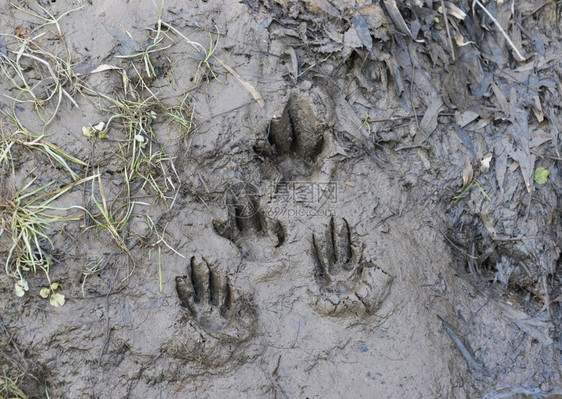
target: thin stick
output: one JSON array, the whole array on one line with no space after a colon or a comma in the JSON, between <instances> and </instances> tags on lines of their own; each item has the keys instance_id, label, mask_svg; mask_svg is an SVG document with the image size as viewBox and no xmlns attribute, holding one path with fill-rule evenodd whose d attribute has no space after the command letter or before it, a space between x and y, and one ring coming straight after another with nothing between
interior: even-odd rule
<instances>
[{"instance_id":1,"label":"thin stick","mask_svg":"<svg viewBox=\"0 0 562 399\"><path fill-rule=\"evenodd\" d=\"M229 72L233 75L244 88L248 91L261 107L264 107L265 102L258 91L250 84L244 80L242 78L237 72L217 57L213 55L213 58L217 61Z\"/></svg>"},{"instance_id":2,"label":"thin stick","mask_svg":"<svg viewBox=\"0 0 562 399\"><path fill-rule=\"evenodd\" d=\"M445 20L446 29L450 48L451 48L451 53L453 61L455 61L455 54L453 45L451 37L446 8L444 2L444 0L441 0L441 5L443 12L443 16Z\"/></svg>"},{"instance_id":3,"label":"thin stick","mask_svg":"<svg viewBox=\"0 0 562 399\"><path fill-rule=\"evenodd\" d=\"M498 22L490 13L478 0L474 0L473 7L473 11L474 9L474 4L480 5L478 6L482 8L482 9L495 24L514 51L519 59L519 61L523 61L527 59L518 51L518 50L515 45L504 30L500 25Z\"/></svg>"}]
</instances>

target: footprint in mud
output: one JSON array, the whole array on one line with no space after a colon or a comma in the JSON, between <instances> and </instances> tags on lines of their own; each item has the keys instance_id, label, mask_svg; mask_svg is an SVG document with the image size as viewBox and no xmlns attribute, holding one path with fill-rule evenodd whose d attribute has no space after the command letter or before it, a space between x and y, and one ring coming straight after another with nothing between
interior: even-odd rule
<instances>
[{"instance_id":1,"label":"footprint in mud","mask_svg":"<svg viewBox=\"0 0 562 399\"><path fill-rule=\"evenodd\" d=\"M247 342L253 335L256 324L255 312L247 298L239 293L232 285L227 277L220 272L217 267L210 264L205 258L193 255L187 268L187 274L175 278L176 289L181 305L187 312L187 318L191 327L191 336L185 331L180 333L180 337L175 341L182 342L181 346L175 345L174 353L183 358L200 362L208 362L208 366L219 366L233 358L233 354L241 344Z\"/></svg>"},{"instance_id":2,"label":"footprint in mud","mask_svg":"<svg viewBox=\"0 0 562 399\"><path fill-rule=\"evenodd\" d=\"M228 218L226 221L214 220L213 223L214 230L221 236L228 239L237 245L245 256L251 255L273 246L275 248L279 247L284 243L285 237L285 231L280 221L267 218L264 211L260 205L260 193L258 188L250 184L240 183L231 187L228 192L226 198L226 206L228 214Z\"/></svg>"},{"instance_id":3,"label":"footprint in mud","mask_svg":"<svg viewBox=\"0 0 562 399\"><path fill-rule=\"evenodd\" d=\"M232 288L227 278L219 273L218 270L211 268L207 261L203 258L192 257L188 271L190 275L177 276L175 280L177 293L182 305L188 310L193 319L206 330L213 331L218 331L229 324L232 319L233 297Z\"/></svg>"},{"instance_id":4,"label":"footprint in mud","mask_svg":"<svg viewBox=\"0 0 562 399\"><path fill-rule=\"evenodd\" d=\"M268 147L266 152L273 160L283 180L289 180L297 176L309 176L317 166L320 155L324 149L326 124L321 123L317 114L326 112L325 110L319 111L314 111L318 104L325 105L326 101L317 95L315 100L300 93L292 93L289 97L288 101L280 115L274 116L271 120L268 127Z\"/></svg>"},{"instance_id":5,"label":"footprint in mud","mask_svg":"<svg viewBox=\"0 0 562 399\"><path fill-rule=\"evenodd\" d=\"M332 217L325 232L320 234L313 233L312 240L312 250L316 266L315 273L319 291L313 300L313 304L317 311L323 315L336 316L357 315L362 317L375 314L390 292L393 279L390 275L370 262L362 261L360 251L352 245L350 228L348 222L344 219L337 220Z\"/></svg>"}]
</instances>

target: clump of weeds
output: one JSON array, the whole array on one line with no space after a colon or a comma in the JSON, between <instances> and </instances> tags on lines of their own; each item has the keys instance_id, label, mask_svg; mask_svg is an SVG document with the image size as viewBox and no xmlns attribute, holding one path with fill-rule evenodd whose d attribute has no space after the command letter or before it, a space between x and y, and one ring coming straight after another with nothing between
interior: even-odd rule
<instances>
[{"instance_id":1,"label":"clump of weeds","mask_svg":"<svg viewBox=\"0 0 562 399\"><path fill-rule=\"evenodd\" d=\"M79 220L79 216L69 216L69 208L54 207L53 202L75 187L93 178L91 177L79 180L59 188L55 188L55 181L40 185L36 184L38 177L30 177L28 182L19 190L3 189L0 198L0 211L4 216L0 222L0 231L2 235L7 234L10 242L5 263L6 273L15 279L15 294L22 297L29 288L25 276L29 271L35 273L39 270L43 272L48 283L49 294L43 297L50 298L52 306L62 306L65 297L55 291L61 286L51 281L50 272L53 261L50 251L54 250L54 246L49 234L49 226L74 220ZM35 174L37 169L33 169L30 174Z\"/></svg>"},{"instance_id":2,"label":"clump of weeds","mask_svg":"<svg viewBox=\"0 0 562 399\"><path fill-rule=\"evenodd\" d=\"M11 110L4 111L0 121L0 167L4 176L12 175L11 184L7 185L3 176L0 182L0 250L5 256L5 272L15 279L15 295L22 296L29 290L26 275L40 271L45 275L46 283L38 294L57 306L64 305L63 284L51 279L51 269L56 262L52 235L58 225L83 219L83 230L93 229L106 232L121 252L127 255L134 271L135 263L126 229L132 216L139 212L138 207L162 202L167 211L174 206L181 184L174 158L167 150L169 142L163 139L159 125L171 127L179 133L166 140L187 140L196 130L195 116L189 93L207 80L217 79L211 60L224 64L214 56L221 36L209 33L208 47L195 42L163 19L164 0L156 8L158 21L150 30L147 44L134 53L119 57L129 71L110 65L100 65L95 69L121 74L123 83L122 92L103 93L87 84L87 73L78 73L60 24L61 19L83 7L74 8L55 16L37 1L23 5L10 3L12 7L30 17L36 25L28 31L24 28L12 35L3 34L9 41L7 51L0 51L0 75L10 86ZM77 94L94 103L105 119L83 127L83 133L92 145L92 157L87 162L69 153L56 144L56 134L46 131L60 112L63 101L78 107ZM161 94L151 86L152 81L163 77L160 61L166 59L165 50L179 43L186 43L195 53L193 85L176 96L161 98ZM100 140L107 140L115 158L122 164L121 190L109 199L104 188L106 174L97 167L94 149ZM20 153L39 152L47 157L49 163L69 176L63 184L37 177L45 173L40 165L16 184L16 168L14 164ZM146 223L150 233L146 238L150 253L157 253L160 288L162 284L162 249L168 250L181 256L166 239L166 226L159 225L160 215L154 219L146 214ZM84 203L65 207L57 206L62 196L75 190L79 186L84 186ZM26 127L20 113L22 107L33 111L43 130L37 133ZM83 293L86 279L107 263L99 259L85 268L82 289ZM5 134L3 122L10 124L10 134ZM57 44L57 52L46 44Z\"/></svg>"},{"instance_id":3,"label":"clump of weeds","mask_svg":"<svg viewBox=\"0 0 562 399\"><path fill-rule=\"evenodd\" d=\"M64 39L64 35L59 24L61 18L81 8L72 9L55 18L47 9L36 3L41 12L34 12L11 3L13 7L40 22L32 31L13 35L4 35L16 41L18 47L17 51L0 52L0 71L11 84L16 92L16 96L6 96L13 100L13 113L15 114L17 104L31 103L45 128L53 121L57 114L63 99L68 99L73 105L78 106L72 95L76 87L77 75L72 68L72 58ZM64 54L58 55L44 47L42 41L53 36L64 45ZM57 29L54 34L43 29L52 25ZM48 112L47 107L50 103L52 109ZM33 74L28 73L29 69L34 70Z\"/></svg>"}]
</instances>

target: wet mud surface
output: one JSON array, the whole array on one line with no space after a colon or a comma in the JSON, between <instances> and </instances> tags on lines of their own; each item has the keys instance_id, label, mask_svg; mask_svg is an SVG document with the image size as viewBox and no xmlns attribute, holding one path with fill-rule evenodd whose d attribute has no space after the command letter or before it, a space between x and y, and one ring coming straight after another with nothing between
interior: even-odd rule
<instances>
[{"instance_id":1,"label":"wet mud surface","mask_svg":"<svg viewBox=\"0 0 562 399\"><path fill-rule=\"evenodd\" d=\"M33 189L54 180L56 189L77 183L51 204L68 210L69 221L47 226L50 281L60 283L66 302L56 308L38 294L47 284L44 272L24 274L30 290L21 297L14 296L14 278L1 273L1 370L30 397L45 397L45 385L51 398L146 397L170 398L201 397L288 398L403 397L491 398L514 392L562 394L561 288L560 67L562 52L557 4L521 2L513 13L508 2L486 6L527 57L522 61L483 10L466 2L453 2L467 14L463 20L449 15L447 27L437 5L355 1L222 1L187 3L166 0L161 17L168 24L163 44L146 59L135 55L152 44L159 14L152 2L43 2L0 5L2 66L13 75L9 62L23 53L24 34L54 53L70 48L74 71L89 71L60 86L67 89L55 114L52 98L36 109L36 103L11 101L21 95L8 78L0 80L3 138L19 138L2 152L2 213L8 215L12 197L34 177ZM19 136L16 120L37 135L84 163L71 163L73 174ZM53 88L45 63L20 55L31 88L45 97ZM3 216L0 259L12 270L8 216ZM166 119L172 110L193 110L194 130ZM27 12L59 16L75 7L81 7L47 27ZM127 126L142 126L133 138L140 147L126 147ZM107 99L113 95L137 105L137 114ZM153 163L133 168L136 153L149 153ZM535 170L541 166L551 172L545 184L534 182ZM207 48L217 42L212 56L197 50L194 41ZM104 120L107 138L93 128ZM84 136L83 126L92 126L91 137ZM103 227L113 219L115 230Z\"/></svg>"}]
</instances>

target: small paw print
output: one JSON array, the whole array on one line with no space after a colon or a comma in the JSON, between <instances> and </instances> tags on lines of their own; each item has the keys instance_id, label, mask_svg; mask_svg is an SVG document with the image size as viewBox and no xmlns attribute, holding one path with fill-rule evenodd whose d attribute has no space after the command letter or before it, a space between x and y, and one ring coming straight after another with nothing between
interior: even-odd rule
<instances>
[{"instance_id":1,"label":"small paw print","mask_svg":"<svg viewBox=\"0 0 562 399\"><path fill-rule=\"evenodd\" d=\"M214 220L213 225L215 232L219 235L230 240L241 250L244 255L252 255L251 252L259 251L260 248L251 248L254 247L266 247L277 248L284 244L285 236L285 232L283 226L279 220L268 219L263 209L260 205L260 192L258 188L250 184L241 183L231 186L226 196L226 206L228 213L228 218L226 221Z\"/></svg>"},{"instance_id":2,"label":"small paw print","mask_svg":"<svg viewBox=\"0 0 562 399\"><path fill-rule=\"evenodd\" d=\"M182 326L168 345L174 357L190 362L194 368L201 368L201 372L207 372L211 369L219 369L223 367L231 367L244 358L244 352L257 328L255 311L247 297L239 293L233 286L226 275L222 273L217 266L212 264L200 256L193 256L187 268L187 274L175 277L176 291L181 305L185 310L185 315L181 317L179 321Z\"/></svg>"},{"instance_id":3,"label":"small paw print","mask_svg":"<svg viewBox=\"0 0 562 399\"><path fill-rule=\"evenodd\" d=\"M227 277L214 267L203 257L193 256L188 267L188 274L175 277L176 290L182 306L186 308L190 315L205 331L214 332L227 331L231 329L237 330L248 321L250 308L246 299L239 296Z\"/></svg>"},{"instance_id":4,"label":"small paw print","mask_svg":"<svg viewBox=\"0 0 562 399\"><path fill-rule=\"evenodd\" d=\"M319 291L313 300L314 306L320 314L334 316L352 315L365 316L375 314L389 294L393 280L392 276L372 263L363 261L357 248L352 245L351 233L348 222L344 219L337 220L332 217L325 232L320 234L313 233L312 240L312 248L316 269L316 275Z\"/></svg>"}]
</instances>

